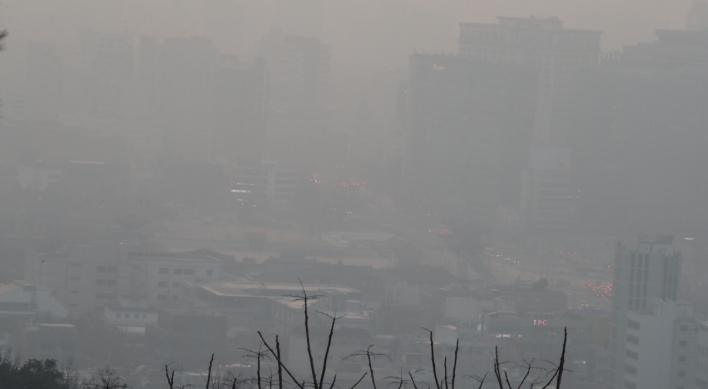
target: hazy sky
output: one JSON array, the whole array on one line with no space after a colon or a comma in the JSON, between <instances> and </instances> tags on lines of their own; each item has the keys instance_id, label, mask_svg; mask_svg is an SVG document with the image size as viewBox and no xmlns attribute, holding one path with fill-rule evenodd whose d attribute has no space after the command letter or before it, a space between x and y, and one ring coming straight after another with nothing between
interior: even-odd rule
<instances>
[{"instance_id":1,"label":"hazy sky","mask_svg":"<svg viewBox=\"0 0 708 389\"><path fill-rule=\"evenodd\" d=\"M104 31L133 31L139 34L158 35L205 35L213 39L219 48L249 59L259 37L272 26L281 26L287 32L305 35L316 35L332 46L334 80L385 71L406 65L408 55L413 51L456 52L458 22L493 22L496 16L558 16L565 21L565 27L603 30L603 50L615 50L626 44L652 40L656 28L684 29L686 14L693 0L146 0L1 0L0 5L0 23L12 33L3 64L20 63L24 53L24 43L28 40L51 40L60 42L68 55L75 49L78 28L86 27Z\"/></svg>"}]
</instances>

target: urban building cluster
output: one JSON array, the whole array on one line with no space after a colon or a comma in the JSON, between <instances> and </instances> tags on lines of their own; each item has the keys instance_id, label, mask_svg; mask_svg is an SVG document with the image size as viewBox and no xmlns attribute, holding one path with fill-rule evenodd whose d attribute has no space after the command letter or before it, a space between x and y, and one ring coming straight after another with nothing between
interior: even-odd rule
<instances>
[{"instance_id":1,"label":"urban building cluster","mask_svg":"<svg viewBox=\"0 0 708 389\"><path fill-rule=\"evenodd\" d=\"M328 355L327 379L351 386L372 366L382 387L406 371L433 385L432 355L455 355L466 386L493 369L493 352L505 363L498 366L515 388L524 381L528 362L545 372L565 349L564 386L580 389L708 388L708 267L705 261L708 207L708 136L708 5L697 1L688 16L687 30L656 30L656 39L609 53L601 51L601 32L567 28L558 17L500 17L493 23L460 23L456 53L409 55L407 68L381 72L360 86L346 115L333 108L331 69L336 52L322 39L273 28L260 38L252 61L222 52L206 37L145 36L81 29L76 53L64 55L56 44L29 42L24 71L3 99L0 143L0 349L14 347L23 357L75 362L80 370L112 365L134 388L165 388L165 366L175 366L185 386L200 378L213 354L217 373L254 376L256 367L278 369L273 360L250 361L244 354L264 351L261 339L279 340L285 364L297 375L310 375L309 351L317 361ZM677 234L651 236L640 231L671 231ZM384 357L368 361L362 349ZM335 335L325 351L331 324Z\"/></svg>"}]
</instances>

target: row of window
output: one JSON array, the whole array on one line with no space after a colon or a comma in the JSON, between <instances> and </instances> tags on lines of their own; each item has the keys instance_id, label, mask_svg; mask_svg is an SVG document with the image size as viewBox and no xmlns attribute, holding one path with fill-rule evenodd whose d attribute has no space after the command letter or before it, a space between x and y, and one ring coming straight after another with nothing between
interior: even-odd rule
<instances>
[{"instance_id":1,"label":"row of window","mask_svg":"<svg viewBox=\"0 0 708 389\"><path fill-rule=\"evenodd\" d=\"M168 296L166 295L161 294L157 295L157 300L160 301L164 301L168 300ZM179 298L178 297L177 295L172 295L172 300L175 301Z\"/></svg>"},{"instance_id":2,"label":"row of window","mask_svg":"<svg viewBox=\"0 0 708 389\"><path fill-rule=\"evenodd\" d=\"M123 317L123 318L130 319L131 315L130 313L125 313L123 314L119 313L115 313L115 318L119 319ZM131 316L133 316L133 319L140 319L138 318L146 319L146 314L143 314L141 315L137 313L135 313Z\"/></svg>"},{"instance_id":3,"label":"row of window","mask_svg":"<svg viewBox=\"0 0 708 389\"><path fill-rule=\"evenodd\" d=\"M158 283L158 287L161 288L167 288L169 285L170 284L166 281L159 281ZM173 288L179 288L179 282L173 282L172 285Z\"/></svg>"},{"instance_id":4,"label":"row of window","mask_svg":"<svg viewBox=\"0 0 708 389\"><path fill-rule=\"evenodd\" d=\"M102 273L118 273L118 267L116 266L112 266L101 265L97 266L97 272Z\"/></svg>"},{"instance_id":5,"label":"row of window","mask_svg":"<svg viewBox=\"0 0 708 389\"><path fill-rule=\"evenodd\" d=\"M114 300L116 299L116 295L113 293L96 293L95 298L98 300Z\"/></svg>"},{"instance_id":6,"label":"row of window","mask_svg":"<svg viewBox=\"0 0 708 389\"><path fill-rule=\"evenodd\" d=\"M172 274L179 275L195 275L195 269L174 268L172 271ZM168 274L170 273L169 268L158 268L158 273L163 275ZM214 271L210 269L206 271L207 275L208 276L212 276Z\"/></svg>"},{"instance_id":7,"label":"row of window","mask_svg":"<svg viewBox=\"0 0 708 389\"><path fill-rule=\"evenodd\" d=\"M97 279L96 281L96 285L99 286L113 286L113 287L117 286L117 280L115 279Z\"/></svg>"}]
</instances>

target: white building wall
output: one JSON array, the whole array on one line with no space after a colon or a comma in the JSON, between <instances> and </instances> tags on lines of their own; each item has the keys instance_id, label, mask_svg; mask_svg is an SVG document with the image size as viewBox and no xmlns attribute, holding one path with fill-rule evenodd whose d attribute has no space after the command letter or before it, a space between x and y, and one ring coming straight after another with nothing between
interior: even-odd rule
<instances>
[{"instance_id":1,"label":"white building wall","mask_svg":"<svg viewBox=\"0 0 708 389\"><path fill-rule=\"evenodd\" d=\"M695 387L698 389L708 389L708 322L703 322L698 325L697 346L697 364L695 380Z\"/></svg>"},{"instance_id":2,"label":"white building wall","mask_svg":"<svg viewBox=\"0 0 708 389\"><path fill-rule=\"evenodd\" d=\"M657 300L652 300L654 311L650 313L629 312L627 316L627 325L625 347L623 386L629 389L638 388L693 388L696 357L695 338L696 340L695 322L692 318L692 307L689 303Z\"/></svg>"}]
</instances>

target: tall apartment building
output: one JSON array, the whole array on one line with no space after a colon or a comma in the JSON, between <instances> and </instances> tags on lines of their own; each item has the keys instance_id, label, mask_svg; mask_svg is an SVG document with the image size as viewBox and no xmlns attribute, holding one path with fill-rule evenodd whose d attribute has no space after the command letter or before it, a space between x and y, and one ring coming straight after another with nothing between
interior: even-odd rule
<instances>
[{"instance_id":1,"label":"tall apartment building","mask_svg":"<svg viewBox=\"0 0 708 389\"><path fill-rule=\"evenodd\" d=\"M536 75L530 69L512 65L499 66L494 64L473 62L459 55L411 55L408 88L402 91L405 96L406 112L405 151L402 176L403 199L410 206L420 207L428 212L473 218L488 225L496 222L497 206L514 206L518 205L523 170L527 162L533 127Z\"/></svg>"},{"instance_id":2,"label":"tall apartment building","mask_svg":"<svg viewBox=\"0 0 708 389\"><path fill-rule=\"evenodd\" d=\"M535 95L534 122L532 144L536 149L530 152L547 154L547 158L554 159L560 152L570 158L570 150L562 150L571 147L570 130L576 127L572 113L572 96L589 70L597 66L600 55L600 32L563 28L563 22L556 17L544 18L526 18L498 17L498 24L474 23L461 23L459 50L461 56L475 62L502 65L515 65L535 69L537 75ZM570 192L571 182L570 159L561 169L549 169L536 166L532 157L524 174L524 200L520 205L521 213L526 220L526 224L534 230L551 231L561 231L567 228L573 214L573 209L570 205L571 193L566 193L562 196L544 196L548 190Z\"/></svg>"},{"instance_id":3,"label":"tall apartment building","mask_svg":"<svg viewBox=\"0 0 708 389\"><path fill-rule=\"evenodd\" d=\"M318 38L289 35L278 29L273 29L264 36L260 43L259 54L265 61L267 72L266 123L267 135L267 149L265 157L290 166L321 154L320 145L328 129L326 121L325 108L329 80L331 56L329 46L321 42Z\"/></svg>"},{"instance_id":4,"label":"tall apartment building","mask_svg":"<svg viewBox=\"0 0 708 389\"><path fill-rule=\"evenodd\" d=\"M623 247L618 247L615 259L612 304L612 332L610 342L610 355L609 366L614 375L609 383L614 388L624 388L624 368L627 357L625 352L627 336L629 332L628 317L630 313L653 313L656 305L652 305L652 300L676 301L678 294L678 281L680 273L682 259L681 252L672 246L673 236L659 235L653 242L641 236L636 249L627 249Z\"/></svg>"},{"instance_id":5,"label":"tall apartment building","mask_svg":"<svg viewBox=\"0 0 708 389\"><path fill-rule=\"evenodd\" d=\"M708 389L708 323L704 321L698 323L696 368L695 381L695 387L698 389Z\"/></svg>"},{"instance_id":6,"label":"tall apartment building","mask_svg":"<svg viewBox=\"0 0 708 389\"><path fill-rule=\"evenodd\" d=\"M667 230L679 225L686 230L704 229L702 222L708 215L708 180L701 171L708 161L705 151L708 141L704 136L708 121L708 88L705 81L708 68L708 33L704 31L657 30L655 41L624 47L622 53L604 54L599 67L588 77L575 101L578 125L574 127L573 154L573 174L577 197L576 212L586 228L594 233L615 234L640 226L671 223ZM682 150L674 156L659 163L657 154L647 151L662 149ZM647 186L651 181L663 184Z\"/></svg>"},{"instance_id":7,"label":"tall apartment building","mask_svg":"<svg viewBox=\"0 0 708 389\"><path fill-rule=\"evenodd\" d=\"M151 252L146 253L119 246L67 246L60 251L48 253L27 251L25 261L25 281L38 286L49 288L54 296L69 310L70 315L79 315L117 301L121 295L130 295L146 298L149 303L164 306L179 300L182 295L181 282L218 281L224 258L220 254L207 251L199 251L180 253Z\"/></svg>"},{"instance_id":8,"label":"tall apartment building","mask_svg":"<svg viewBox=\"0 0 708 389\"><path fill-rule=\"evenodd\" d=\"M627 318L627 332L624 344L625 352L622 387L627 389L646 388L666 388L677 389L694 388L698 347L696 343L698 338L698 323L693 316L692 307L690 303L656 299L649 302L648 310L641 312L629 312Z\"/></svg>"},{"instance_id":9,"label":"tall apartment building","mask_svg":"<svg viewBox=\"0 0 708 389\"><path fill-rule=\"evenodd\" d=\"M26 78L26 86L25 93L27 113L26 120L37 122L55 122L59 120L59 114L62 109L62 97L63 65L62 60L54 44L45 42L29 42L27 51Z\"/></svg>"},{"instance_id":10,"label":"tall apartment building","mask_svg":"<svg viewBox=\"0 0 708 389\"><path fill-rule=\"evenodd\" d=\"M85 73L84 81L85 99L84 104L93 115L104 118L115 118L124 116L124 109L129 97L131 81L133 74L133 36L129 33L112 33L100 32L87 29L80 31L81 68Z\"/></svg>"},{"instance_id":11,"label":"tall apartment building","mask_svg":"<svg viewBox=\"0 0 708 389\"><path fill-rule=\"evenodd\" d=\"M539 76L537 83L536 118L534 141L538 146L555 147L567 147L568 119L566 101L583 72L596 66L600 56L600 38L601 32L563 28L563 22L556 17L542 18L528 18L498 17L498 24L474 23L460 23L459 51L461 56L476 62L510 65L520 65L536 69Z\"/></svg>"}]
</instances>

